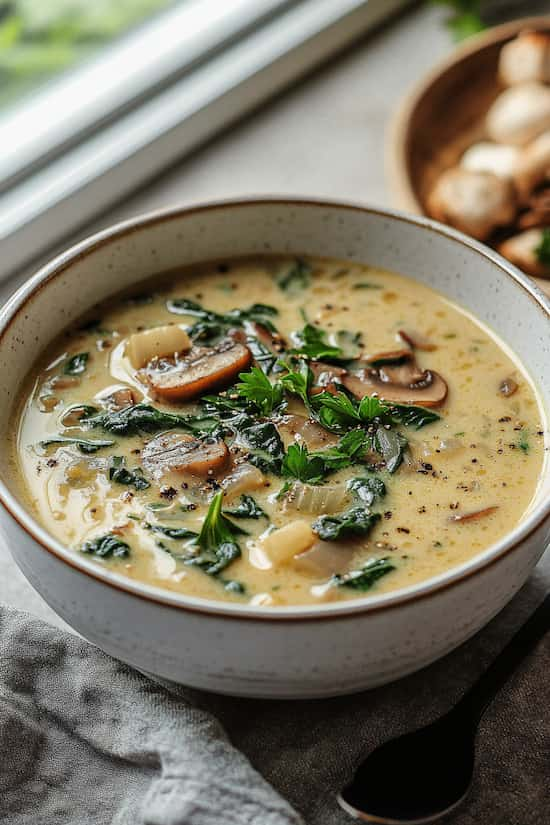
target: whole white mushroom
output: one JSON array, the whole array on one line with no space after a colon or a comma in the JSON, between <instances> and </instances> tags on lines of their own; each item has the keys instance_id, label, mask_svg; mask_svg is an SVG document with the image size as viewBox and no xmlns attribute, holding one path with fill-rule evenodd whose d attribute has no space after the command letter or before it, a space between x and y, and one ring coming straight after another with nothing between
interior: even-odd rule
<instances>
[{"instance_id":1,"label":"whole white mushroom","mask_svg":"<svg viewBox=\"0 0 550 825\"><path fill-rule=\"evenodd\" d=\"M518 159L520 155L520 149L516 146L499 144L487 141L481 141L470 146L463 154L460 163L463 168L475 172L489 172L498 176L509 179L513 177Z\"/></svg>"},{"instance_id":2,"label":"whole white mushroom","mask_svg":"<svg viewBox=\"0 0 550 825\"><path fill-rule=\"evenodd\" d=\"M550 277L550 266L546 265L540 258L538 250L540 250L544 237L544 230L539 228L532 228L524 231L506 240L498 247L498 251L505 257L519 268L529 275L537 277Z\"/></svg>"},{"instance_id":3,"label":"whole white mushroom","mask_svg":"<svg viewBox=\"0 0 550 825\"><path fill-rule=\"evenodd\" d=\"M499 78L506 85L510 86L531 81L536 81L544 83L550 83L550 32L525 31L521 33L514 39L502 47L499 58Z\"/></svg>"},{"instance_id":4,"label":"whole white mushroom","mask_svg":"<svg viewBox=\"0 0 550 825\"><path fill-rule=\"evenodd\" d=\"M542 134L522 150L518 158L513 178L519 198L522 202L526 201L535 188L546 179L550 170L550 130Z\"/></svg>"},{"instance_id":5,"label":"whole white mushroom","mask_svg":"<svg viewBox=\"0 0 550 825\"><path fill-rule=\"evenodd\" d=\"M489 137L497 143L513 144L521 146L526 144L550 128L550 88L534 81L524 84L513 86L503 91L493 103L486 115L486 126Z\"/></svg>"},{"instance_id":6,"label":"whole white mushroom","mask_svg":"<svg viewBox=\"0 0 550 825\"><path fill-rule=\"evenodd\" d=\"M427 200L428 211L433 217L481 240L486 239L496 227L510 223L516 215L516 203L514 190L510 181L487 172L474 172L458 167L454 167L445 171L438 179Z\"/></svg>"}]
</instances>

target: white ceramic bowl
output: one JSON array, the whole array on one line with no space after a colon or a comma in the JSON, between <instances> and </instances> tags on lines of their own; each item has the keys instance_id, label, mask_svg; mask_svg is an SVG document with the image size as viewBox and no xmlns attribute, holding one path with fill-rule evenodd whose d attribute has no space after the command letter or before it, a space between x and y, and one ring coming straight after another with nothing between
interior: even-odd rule
<instances>
[{"instance_id":1,"label":"white ceramic bowl","mask_svg":"<svg viewBox=\"0 0 550 825\"><path fill-rule=\"evenodd\" d=\"M421 668L463 642L495 615L524 583L550 539L550 470L547 462L534 507L512 533L465 564L415 586L389 594L319 606L264 608L195 599L125 579L64 547L34 520L19 497L6 454L0 455L0 500L5 510L1 523L11 550L23 573L50 606L81 634L111 654L143 670L182 683L219 692L266 697L316 697L341 694L385 683ZM88 239L54 260L24 285L0 315L0 439L12 422L12 406L24 374L55 335L96 302L157 272L205 260L266 252L332 256L374 264L409 275L435 288L472 310L514 349L535 380L547 411L550 407L549 302L526 277L492 251L451 230L427 220L348 204L281 200L247 200L164 212L131 220Z\"/></svg>"}]
</instances>

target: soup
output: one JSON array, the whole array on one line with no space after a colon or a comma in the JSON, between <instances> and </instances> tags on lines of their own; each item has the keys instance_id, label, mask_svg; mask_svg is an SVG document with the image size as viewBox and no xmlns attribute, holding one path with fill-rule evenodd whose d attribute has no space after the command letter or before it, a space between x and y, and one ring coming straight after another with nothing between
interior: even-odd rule
<instances>
[{"instance_id":1,"label":"soup","mask_svg":"<svg viewBox=\"0 0 550 825\"><path fill-rule=\"evenodd\" d=\"M268 257L206 264L159 277L135 294L106 302L57 339L27 380L14 428L12 448L26 498L37 519L64 544L124 576L190 595L258 605L302 604L367 596L402 588L441 573L478 554L515 527L528 510L536 490L543 459L541 410L532 383L513 355L475 318L430 288L397 274L343 261Z\"/></svg>"}]
</instances>

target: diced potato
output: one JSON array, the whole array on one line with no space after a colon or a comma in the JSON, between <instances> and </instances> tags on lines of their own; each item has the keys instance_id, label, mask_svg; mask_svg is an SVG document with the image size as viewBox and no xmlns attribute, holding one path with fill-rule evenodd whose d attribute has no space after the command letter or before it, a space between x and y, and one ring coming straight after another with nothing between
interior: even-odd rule
<instances>
[{"instance_id":1,"label":"diced potato","mask_svg":"<svg viewBox=\"0 0 550 825\"><path fill-rule=\"evenodd\" d=\"M178 352L185 352L191 349L192 342L184 329L177 325L167 325L132 334L129 338L126 348L126 353L133 367L138 369L146 365L155 357L164 357L171 356Z\"/></svg>"},{"instance_id":2,"label":"diced potato","mask_svg":"<svg viewBox=\"0 0 550 825\"><path fill-rule=\"evenodd\" d=\"M261 546L268 556L274 565L287 563L292 560L294 556L306 550L314 544L316 537L308 523L302 520L296 520L270 533L261 540Z\"/></svg>"}]
</instances>

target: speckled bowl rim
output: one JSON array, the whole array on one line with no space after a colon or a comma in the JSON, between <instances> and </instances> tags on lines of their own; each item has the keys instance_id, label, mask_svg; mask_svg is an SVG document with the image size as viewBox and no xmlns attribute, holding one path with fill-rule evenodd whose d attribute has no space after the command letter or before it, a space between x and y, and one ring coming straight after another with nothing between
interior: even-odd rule
<instances>
[{"instance_id":1,"label":"speckled bowl rim","mask_svg":"<svg viewBox=\"0 0 550 825\"><path fill-rule=\"evenodd\" d=\"M165 606L194 613L244 620L277 622L284 621L328 621L396 608L437 594L460 583L496 562L515 549L550 518L550 499L543 501L508 535L468 561L439 575L405 588L383 594L334 603L285 607L252 606L187 596L126 578L79 556L47 533L19 502L0 478L0 505L35 542L62 562L108 586L136 597ZM248 208L252 205L274 205L282 208L305 207L324 209L338 209L369 214L415 226L421 230L441 235L468 248L488 260L521 289L539 306L550 320L550 301L527 276L491 249L455 230L424 217L408 215L393 209L383 209L347 200L258 196L205 202L194 206L158 210L120 222L85 239L54 258L20 287L0 312L0 349L9 326L24 309L28 301L76 262L106 244L157 224L215 210ZM546 459L542 475L550 474L550 462Z\"/></svg>"}]
</instances>

